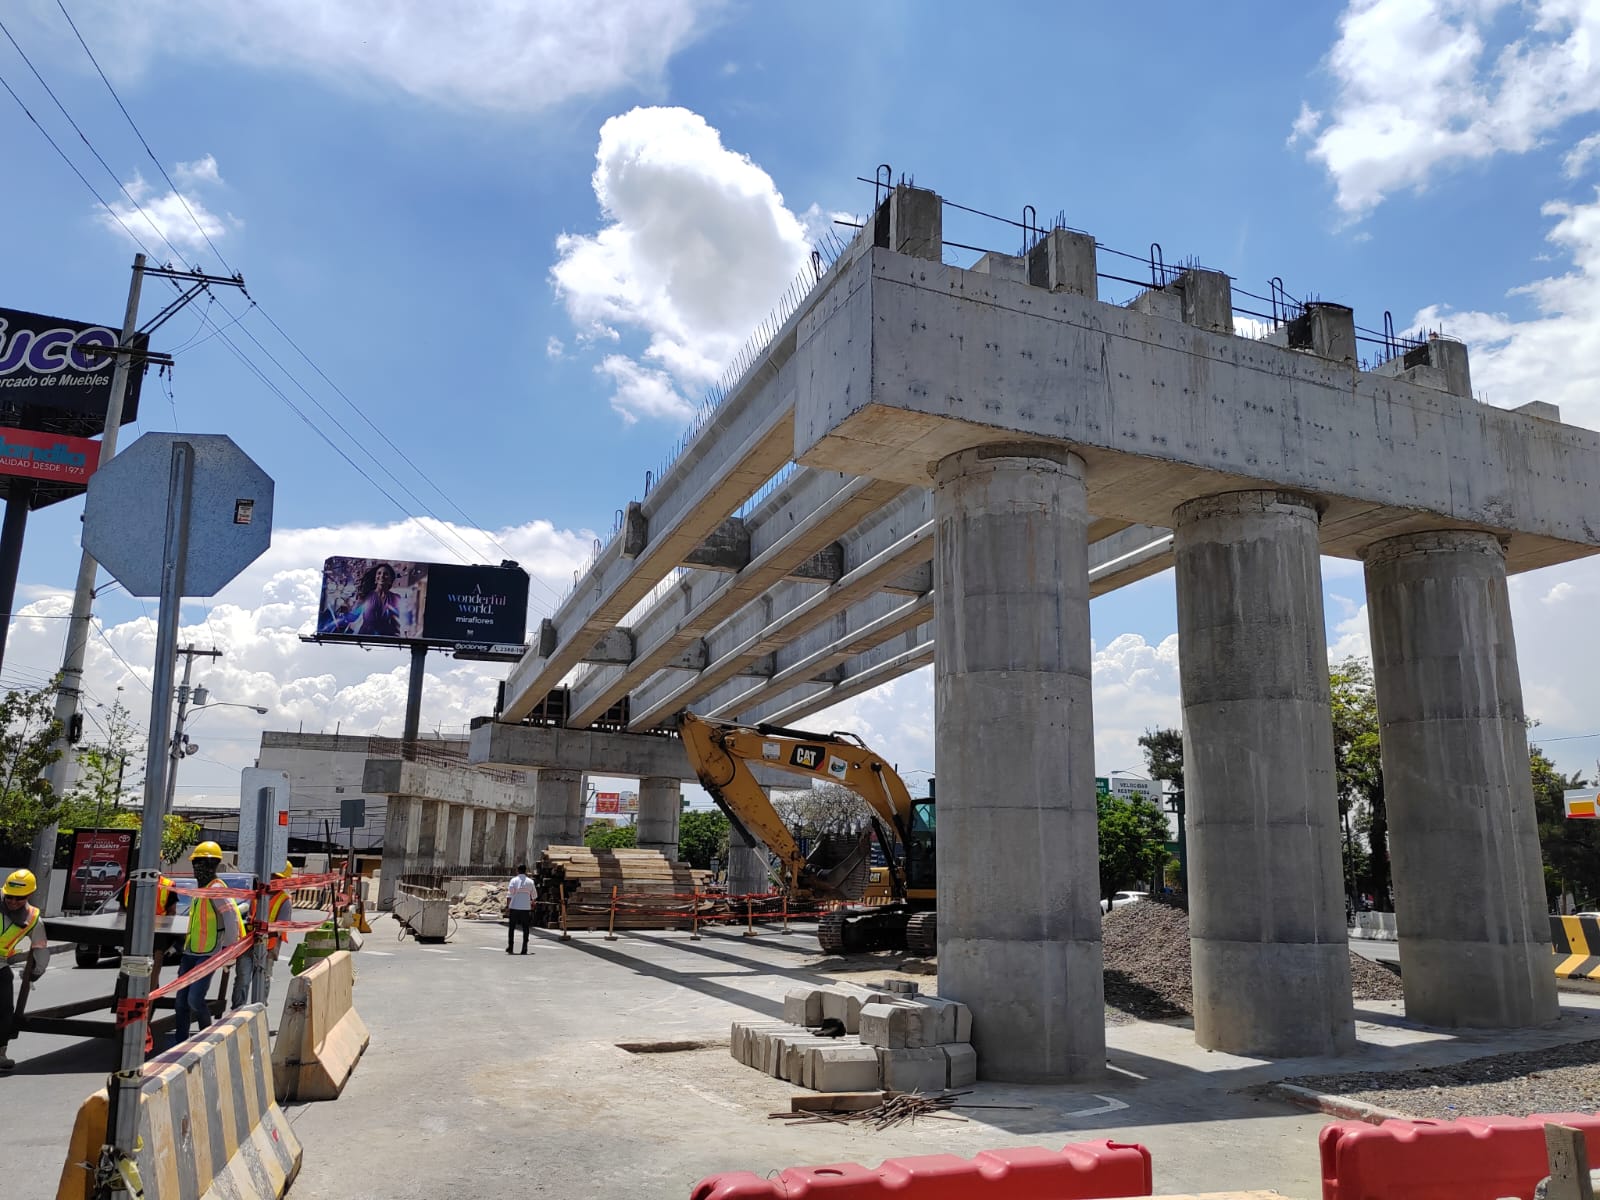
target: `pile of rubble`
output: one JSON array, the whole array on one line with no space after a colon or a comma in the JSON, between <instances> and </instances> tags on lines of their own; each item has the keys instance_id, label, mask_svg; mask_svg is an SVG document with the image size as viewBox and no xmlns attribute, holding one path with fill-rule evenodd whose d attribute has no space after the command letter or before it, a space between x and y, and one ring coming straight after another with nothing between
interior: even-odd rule
<instances>
[{"instance_id":1,"label":"pile of rubble","mask_svg":"<svg viewBox=\"0 0 1600 1200\"><path fill-rule=\"evenodd\" d=\"M877 987L842 985L790 991L784 998L784 1022L734 1022L730 1049L735 1060L773 1076L818 1092L891 1091L929 1093L976 1083L978 1058L971 1044L971 1015L965 1004L917 993L915 983L891 980Z\"/></svg>"},{"instance_id":2,"label":"pile of rubble","mask_svg":"<svg viewBox=\"0 0 1600 1200\"><path fill-rule=\"evenodd\" d=\"M451 916L459 920L500 919L506 899L507 886L503 884L473 883L467 889L460 899L451 905Z\"/></svg>"},{"instance_id":3,"label":"pile of rubble","mask_svg":"<svg viewBox=\"0 0 1600 1200\"><path fill-rule=\"evenodd\" d=\"M1108 1006L1145 1019L1169 1019L1192 1015L1192 977L1189 915L1181 908L1149 900L1115 909L1105 917L1102 928L1105 1000ZM1359 1000L1391 1000L1403 997L1398 974L1351 951L1353 997Z\"/></svg>"}]
</instances>

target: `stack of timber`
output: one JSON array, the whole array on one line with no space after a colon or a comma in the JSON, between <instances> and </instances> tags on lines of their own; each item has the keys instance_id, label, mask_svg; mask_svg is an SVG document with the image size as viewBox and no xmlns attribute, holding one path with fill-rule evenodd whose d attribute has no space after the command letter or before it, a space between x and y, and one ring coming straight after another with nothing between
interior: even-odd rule
<instances>
[{"instance_id":1,"label":"stack of timber","mask_svg":"<svg viewBox=\"0 0 1600 1200\"><path fill-rule=\"evenodd\" d=\"M693 898L698 892L701 918L726 909L720 898L705 895L710 874L671 860L659 851L634 849L592 850L586 847L551 846L543 854L533 869L540 923L553 927L560 925L560 900L565 895L566 925L569 929L606 929L610 923L615 889L615 929L662 929L689 928L698 902Z\"/></svg>"}]
</instances>

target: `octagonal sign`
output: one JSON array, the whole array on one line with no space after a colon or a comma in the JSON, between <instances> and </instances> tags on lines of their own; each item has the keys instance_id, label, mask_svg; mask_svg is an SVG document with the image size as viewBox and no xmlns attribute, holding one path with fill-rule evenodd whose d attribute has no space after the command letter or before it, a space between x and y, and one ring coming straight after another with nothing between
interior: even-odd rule
<instances>
[{"instance_id":1,"label":"octagonal sign","mask_svg":"<svg viewBox=\"0 0 1600 1200\"><path fill-rule=\"evenodd\" d=\"M134 596L151 597L160 595L174 444L189 443L194 453L187 552L185 556L182 595L200 597L214 595L270 546L274 482L225 434L147 433L103 465L90 481L84 512L83 547Z\"/></svg>"}]
</instances>

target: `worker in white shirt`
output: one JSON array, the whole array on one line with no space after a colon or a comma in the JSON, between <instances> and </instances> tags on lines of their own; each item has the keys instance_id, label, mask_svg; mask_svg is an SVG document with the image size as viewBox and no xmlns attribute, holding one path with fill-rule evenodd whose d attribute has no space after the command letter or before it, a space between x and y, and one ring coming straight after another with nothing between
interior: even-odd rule
<instances>
[{"instance_id":1,"label":"worker in white shirt","mask_svg":"<svg viewBox=\"0 0 1600 1200\"><path fill-rule=\"evenodd\" d=\"M19 869L10 873L3 886L3 897L0 901L0 1072L10 1072L15 1064L5 1053L7 1045L16 1035L15 1014L14 971L21 971L26 980L37 980L47 969L50 955L47 938L39 909L29 903L37 888L36 878L30 870Z\"/></svg>"},{"instance_id":2,"label":"worker in white shirt","mask_svg":"<svg viewBox=\"0 0 1600 1200\"><path fill-rule=\"evenodd\" d=\"M507 913L509 920L507 954L512 954L515 935L519 927L522 932L522 954L528 954L528 942L533 920L534 882L526 873L526 864L517 864L515 875L509 880L507 900Z\"/></svg>"}]
</instances>

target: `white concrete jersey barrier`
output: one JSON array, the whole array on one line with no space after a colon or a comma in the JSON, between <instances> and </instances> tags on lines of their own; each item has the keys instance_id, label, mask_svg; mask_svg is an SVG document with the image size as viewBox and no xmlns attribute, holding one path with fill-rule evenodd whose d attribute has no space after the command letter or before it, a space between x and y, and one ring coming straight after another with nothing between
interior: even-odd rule
<instances>
[{"instance_id":1,"label":"white concrete jersey barrier","mask_svg":"<svg viewBox=\"0 0 1600 1200\"><path fill-rule=\"evenodd\" d=\"M273 1200L283 1196L301 1166L302 1148L271 1090L266 1007L257 1003L234 1011L201 1033L146 1063L141 1094L136 1165L145 1200ZM103 1088L86 1099L78 1113L56 1195L57 1200L88 1200L94 1193L94 1171L106 1133L108 1098Z\"/></svg>"},{"instance_id":2,"label":"white concrete jersey barrier","mask_svg":"<svg viewBox=\"0 0 1600 1200\"><path fill-rule=\"evenodd\" d=\"M370 1033L353 1005L354 967L349 951L337 951L300 974L291 982L271 1061L276 1099L281 1102L337 1099L370 1041Z\"/></svg>"},{"instance_id":3,"label":"white concrete jersey barrier","mask_svg":"<svg viewBox=\"0 0 1600 1200\"><path fill-rule=\"evenodd\" d=\"M1355 923L1353 936L1370 940L1393 941L1398 940L1396 917L1394 913L1380 912L1359 912L1354 915Z\"/></svg>"},{"instance_id":4,"label":"white concrete jersey barrier","mask_svg":"<svg viewBox=\"0 0 1600 1200\"><path fill-rule=\"evenodd\" d=\"M396 888L393 913L419 941L443 941L447 938L450 920L449 899L441 889L401 883Z\"/></svg>"}]
</instances>

